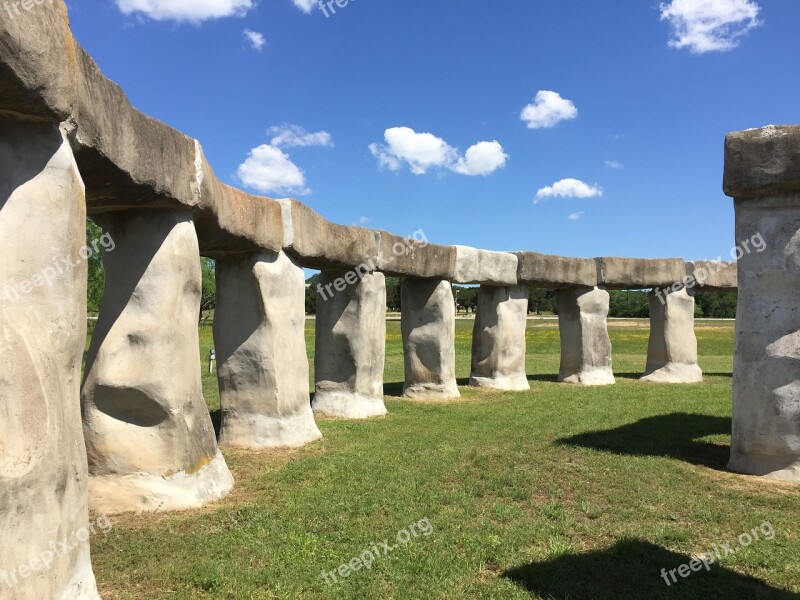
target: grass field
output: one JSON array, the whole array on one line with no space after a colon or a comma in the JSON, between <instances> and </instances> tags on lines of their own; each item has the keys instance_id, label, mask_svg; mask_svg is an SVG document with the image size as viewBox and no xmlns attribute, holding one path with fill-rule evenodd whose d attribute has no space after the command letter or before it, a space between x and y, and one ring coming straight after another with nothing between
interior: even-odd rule
<instances>
[{"instance_id":1,"label":"grass field","mask_svg":"<svg viewBox=\"0 0 800 600\"><path fill-rule=\"evenodd\" d=\"M618 384L607 388L578 388L555 383L559 360L558 330L555 321L530 321L528 335L530 393L497 393L462 387L462 400L444 405L401 401L403 366L399 322L388 323L386 386L388 417L362 422L318 420L325 440L295 451L225 453L238 485L231 496L215 506L183 514L115 517L111 534L93 539L93 561L103 599L271 598L380 599L540 598L545 599L800 598L800 496L796 487L726 473L729 441L733 324L699 321L697 328L705 384L689 386L650 385L635 381L646 365L647 322L617 321L610 326ZM737 548L737 537L768 521L775 539L762 539L667 587L660 571L675 569L716 546ZM400 547L329 587L321 577L386 539ZM202 327L200 356L204 365L204 391L212 414L219 409L216 380L206 372L212 329ZM469 374L471 321L457 321L458 376L462 385ZM402 545L394 541L399 531L426 518L433 530ZM313 320L307 326L309 356L313 357Z\"/></svg>"}]
</instances>

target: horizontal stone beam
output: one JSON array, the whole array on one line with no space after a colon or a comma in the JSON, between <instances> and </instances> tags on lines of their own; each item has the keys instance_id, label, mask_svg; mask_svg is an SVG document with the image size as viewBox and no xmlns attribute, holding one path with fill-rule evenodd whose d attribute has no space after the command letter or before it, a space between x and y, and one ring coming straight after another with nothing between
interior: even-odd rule
<instances>
[{"instance_id":1,"label":"horizontal stone beam","mask_svg":"<svg viewBox=\"0 0 800 600\"><path fill-rule=\"evenodd\" d=\"M669 286L675 283L683 281L685 274L685 263L683 259L641 259L602 257L596 259L597 268L598 286L608 289L644 289Z\"/></svg>"},{"instance_id":2,"label":"horizontal stone beam","mask_svg":"<svg viewBox=\"0 0 800 600\"><path fill-rule=\"evenodd\" d=\"M456 264L454 282L464 284L475 284L495 286L515 286L517 282L517 275L519 258L512 253L487 251L464 246L456 246Z\"/></svg>"},{"instance_id":3,"label":"horizontal stone beam","mask_svg":"<svg viewBox=\"0 0 800 600\"><path fill-rule=\"evenodd\" d=\"M594 288L597 284L597 268L594 259L572 258L541 254L534 252L515 252L519 260L518 277L519 283L545 288L580 287Z\"/></svg>"},{"instance_id":4,"label":"horizontal stone beam","mask_svg":"<svg viewBox=\"0 0 800 600\"><path fill-rule=\"evenodd\" d=\"M723 292L736 291L738 287L738 274L737 263L720 261L702 260L700 261L686 262L687 286L695 291L712 292Z\"/></svg>"},{"instance_id":5,"label":"horizontal stone beam","mask_svg":"<svg viewBox=\"0 0 800 600\"><path fill-rule=\"evenodd\" d=\"M380 271L387 275L394 276L412 277L418 279L438 279L451 280L455 277L457 256L455 246L442 246L429 243L426 239L418 239L414 237L403 238L381 230L378 237L378 266Z\"/></svg>"},{"instance_id":6,"label":"horizontal stone beam","mask_svg":"<svg viewBox=\"0 0 800 600\"><path fill-rule=\"evenodd\" d=\"M800 193L800 126L772 126L731 133L725 139L725 163L723 189L726 195L740 199L757 198L771 195Z\"/></svg>"}]
</instances>

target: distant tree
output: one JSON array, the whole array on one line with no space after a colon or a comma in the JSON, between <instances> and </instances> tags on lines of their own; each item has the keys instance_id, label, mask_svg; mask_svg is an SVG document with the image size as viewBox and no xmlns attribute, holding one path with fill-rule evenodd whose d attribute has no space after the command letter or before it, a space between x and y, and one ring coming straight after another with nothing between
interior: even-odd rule
<instances>
[{"instance_id":1,"label":"distant tree","mask_svg":"<svg viewBox=\"0 0 800 600\"><path fill-rule=\"evenodd\" d=\"M204 312L215 309L216 291L215 262L209 258L201 257L200 260L201 265L202 285L201 302L199 314L199 320L202 321Z\"/></svg>"},{"instance_id":2,"label":"distant tree","mask_svg":"<svg viewBox=\"0 0 800 600\"><path fill-rule=\"evenodd\" d=\"M459 312L462 310L467 313L471 310L475 312L477 308L477 303L479 287L473 287L453 286L453 292L456 303L456 308Z\"/></svg>"},{"instance_id":3,"label":"distant tree","mask_svg":"<svg viewBox=\"0 0 800 600\"><path fill-rule=\"evenodd\" d=\"M396 277L386 277L387 310L394 312L400 312L401 308L401 280Z\"/></svg>"},{"instance_id":4,"label":"distant tree","mask_svg":"<svg viewBox=\"0 0 800 600\"><path fill-rule=\"evenodd\" d=\"M702 311L702 316L706 318L735 318L737 305L738 297L736 292L717 293L703 292L697 292L695 296L695 301Z\"/></svg>"},{"instance_id":5,"label":"distant tree","mask_svg":"<svg viewBox=\"0 0 800 600\"><path fill-rule=\"evenodd\" d=\"M105 278L104 269L102 261L102 252L98 253L93 253L88 260L87 312L92 315L96 315L99 313L105 286ZM101 228L91 220L87 218L86 225L86 244L88 248L102 248L100 242L103 232Z\"/></svg>"},{"instance_id":6,"label":"distant tree","mask_svg":"<svg viewBox=\"0 0 800 600\"><path fill-rule=\"evenodd\" d=\"M305 311L307 315L315 315L317 311L317 286L320 280L320 275L317 274L306 280L305 300Z\"/></svg>"},{"instance_id":7,"label":"distant tree","mask_svg":"<svg viewBox=\"0 0 800 600\"><path fill-rule=\"evenodd\" d=\"M528 312L534 312L538 315L540 315L544 312L551 313L555 313L555 291L551 289L535 288L529 286L529 293Z\"/></svg>"},{"instance_id":8,"label":"distant tree","mask_svg":"<svg viewBox=\"0 0 800 600\"><path fill-rule=\"evenodd\" d=\"M609 316L616 318L645 318L649 317L649 303L646 291L621 291L613 290L609 292L610 294L610 307Z\"/></svg>"}]
</instances>

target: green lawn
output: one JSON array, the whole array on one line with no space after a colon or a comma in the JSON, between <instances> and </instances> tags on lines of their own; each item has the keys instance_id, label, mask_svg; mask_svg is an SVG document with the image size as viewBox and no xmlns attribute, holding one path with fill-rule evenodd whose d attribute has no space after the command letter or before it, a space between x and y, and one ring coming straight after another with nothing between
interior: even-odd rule
<instances>
[{"instance_id":1,"label":"green lawn","mask_svg":"<svg viewBox=\"0 0 800 600\"><path fill-rule=\"evenodd\" d=\"M388 323L386 381L388 417L362 422L319 420L324 440L297 451L225 452L238 485L232 496L217 505L185 514L115 517L111 534L93 540L93 563L104 599L403 598L540 598L547 599L800 598L800 496L796 487L725 473L729 442L733 323L697 322L705 384L692 386L647 385L634 380L644 369L648 330L645 322L621 321L610 325L618 383L613 387L587 389L557 384L559 340L555 321L530 321L528 334L530 393L496 393L462 387L462 401L444 404L413 403L396 398L402 389L403 367L399 322ZM775 539L759 541L668 587L660 575L723 543L738 547L737 536L769 521ZM419 536L330 587L321 576L422 519L428 519L433 533ZM200 355L204 365L204 388L210 411L219 409L215 378L207 374L211 328L202 327ZM472 322L457 321L458 378L468 378ZM313 320L306 327L313 366Z\"/></svg>"}]
</instances>

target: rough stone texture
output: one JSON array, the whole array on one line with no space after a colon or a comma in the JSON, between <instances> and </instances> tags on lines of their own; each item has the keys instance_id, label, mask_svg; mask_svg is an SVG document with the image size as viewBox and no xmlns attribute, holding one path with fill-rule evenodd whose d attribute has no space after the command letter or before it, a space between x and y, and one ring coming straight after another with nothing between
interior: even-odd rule
<instances>
[{"instance_id":1,"label":"rough stone texture","mask_svg":"<svg viewBox=\"0 0 800 600\"><path fill-rule=\"evenodd\" d=\"M800 339L800 195L777 197L769 197L756 201L736 200L736 241L748 239L756 232L761 233L767 245L767 251L746 254L739 262L739 300L737 312L733 386L733 428L729 469L738 472L798 482L800 477Z\"/></svg>"},{"instance_id":2,"label":"rough stone texture","mask_svg":"<svg viewBox=\"0 0 800 600\"><path fill-rule=\"evenodd\" d=\"M376 268L377 258L377 241L375 232L365 228L344 226L331 223L306 206L294 200L279 200L283 210L284 239L283 244L285 251L302 262L304 266L324 269L353 268L365 264L371 272Z\"/></svg>"},{"instance_id":3,"label":"rough stone texture","mask_svg":"<svg viewBox=\"0 0 800 600\"><path fill-rule=\"evenodd\" d=\"M800 126L771 126L732 133L725 138L725 155L724 190L727 195L740 199L761 197L779 194L800 192Z\"/></svg>"},{"instance_id":4,"label":"rough stone texture","mask_svg":"<svg viewBox=\"0 0 800 600\"><path fill-rule=\"evenodd\" d=\"M231 258L217 262L217 299L214 328L222 418L220 440L221 446L257 449L283 447L298 447L322 437L315 423L310 404L309 367L305 343L305 286L303 272L285 253L265 253Z\"/></svg>"},{"instance_id":5,"label":"rough stone texture","mask_svg":"<svg viewBox=\"0 0 800 600\"><path fill-rule=\"evenodd\" d=\"M455 304L450 282L445 280L427 280L405 279L402 283L401 297L402 311L401 327L404 347L405 367L405 377L404 396L415 399L428 400L446 400L460 397L455 374Z\"/></svg>"},{"instance_id":6,"label":"rough stone texture","mask_svg":"<svg viewBox=\"0 0 800 600\"><path fill-rule=\"evenodd\" d=\"M702 371L698 364L697 341L694 330L695 299L683 288L675 292L671 289L655 289L648 295L650 308L650 335L648 349L648 357L645 374L642 380L657 383L698 383L703 381Z\"/></svg>"},{"instance_id":7,"label":"rough stone texture","mask_svg":"<svg viewBox=\"0 0 800 600\"><path fill-rule=\"evenodd\" d=\"M487 251L464 246L456 246L456 264L454 281L458 283L500 286L513 286L517 284L518 257L512 253Z\"/></svg>"},{"instance_id":8,"label":"rough stone texture","mask_svg":"<svg viewBox=\"0 0 800 600\"><path fill-rule=\"evenodd\" d=\"M738 279L737 264L732 262L701 260L701 261L686 262L687 285L697 291L712 292L719 292L736 291L738 287Z\"/></svg>"},{"instance_id":9,"label":"rough stone texture","mask_svg":"<svg viewBox=\"0 0 800 600\"><path fill-rule=\"evenodd\" d=\"M199 313L201 286L198 244L191 216L183 210L112 212L97 220L114 242L114 248L103 255L107 283L99 317L89 350L82 396L84 425L90 470L90 506L99 513L178 510L200 506L227 495L234 482L217 447L213 426L202 393L198 347L197 317Z\"/></svg>"},{"instance_id":10,"label":"rough stone texture","mask_svg":"<svg viewBox=\"0 0 800 600\"><path fill-rule=\"evenodd\" d=\"M385 276L381 273L368 273L355 280L355 272L322 271L317 295L315 370L316 392L312 405L314 412L336 417L357 419L383 415L387 413L384 401L383 388L386 330L386 295Z\"/></svg>"},{"instance_id":11,"label":"rough stone texture","mask_svg":"<svg viewBox=\"0 0 800 600\"><path fill-rule=\"evenodd\" d=\"M559 382L587 385L607 385L615 383L612 368L612 348L607 328L607 318L609 310L610 294L605 290L596 288L592 289L568 288L556 290L556 300L558 308L561 343L561 367L559 377Z\"/></svg>"},{"instance_id":12,"label":"rough stone texture","mask_svg":"<svg viewBox=\"0 0 800 600\"><path fill-rule=\"evenodd\" d=\"M541 254L533 252L519 252L515 253L519 260L518 280L520 284L528 284L540 288L583 287L594 288L597 284L597 267L594 259L572 258Z\"/></svg>"},{"instance_id":13,"label":"rough stone texture","mask_svg":"<svg viewBox=\"0 0 800 600\"><path fill-rule=\"evenodd\" d=\"M456 266L456 248L452 246L442 246L431 244L418 232L407 238L393 235L384 231L378 231L378 269L387 275L425 279L451 279L455 276Z\"/></svg>"},{"instance_id":14,"label":"rough stone texture","mask_svg":"<svg viewBox=\"0 0 800 600\"><path fill-rule=\"evenodd\" d=\"M529 292L527 286L501 287L481 286L478 295L477 312L473 332L471 385L503 390L526 390L530 389L526 373L526 333Z\"/></svg>"},{"instance_id":15,"label":"rough stone texture","mask_svg":"<svg viewBox=\"0 0 800 600\"><path fill-rule=\"evenodd\" d=\"M72 536L88 526L86 455L81 424L79 390L82 355L85 343L86 263L78 258L85 241L85 210L83 186L68 144L56 126L0 122L0 286L0 351L3 357L3 371L0 380L0 559L0 597L18 599L98 600L87 541L79 542ZM23 578L19 567L29 568L32 560L48 557L53 561ZM43 554L66 538L76 546L56 556ZM72 269L57 274L56 262L65 257L78 262Z\"/></svg>"},{"instance_id":16,"label":"rough stone texture","mask_svg":"<svg viewBox=\"0 0 800 600\"><path fill-rule=\"evenodd\" d=\"M683 282L685 275L685 263L683 259L638 259L603 257L597 259L598 285L607 289L632 289L664 287Z\"/></svg>"}]
</instances>

